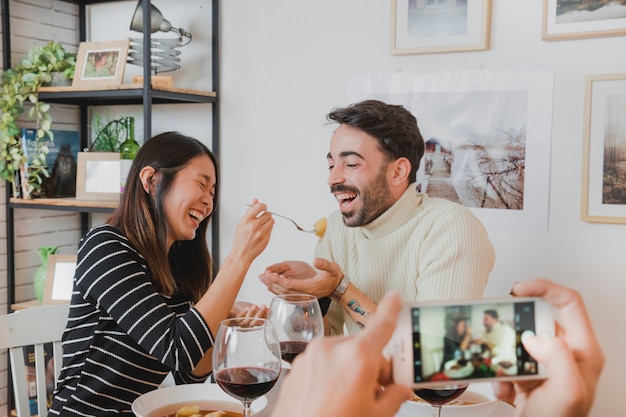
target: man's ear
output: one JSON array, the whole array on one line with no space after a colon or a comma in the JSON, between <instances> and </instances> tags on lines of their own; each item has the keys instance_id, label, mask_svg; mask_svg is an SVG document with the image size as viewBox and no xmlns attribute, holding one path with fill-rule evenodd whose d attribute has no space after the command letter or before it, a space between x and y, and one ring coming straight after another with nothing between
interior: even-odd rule
<instances>
[{"instance_id":1,"label":"man's ear","mask_svg":"<svg viewBox=\"0 0 626 417\"><path fill-rule=\"evenodd\" d=\"M150 187L152 183L153 177L155 170L154 168L150 166L145 166L140 172L139 177L143 187L146 193L150 194Z\"/></svg>"},{"instance_id":2,"label":"man's ear","mask_svg":"<svg viewBox=\"0 0 626 417\"><path fill-rule=\"evenodd\" d=\"M411 164L406 157L400 157L391 164L393 170L391 173L391 181L398 184L405 182L409 176L411 168Z\"/></svg>"}]
</instances>

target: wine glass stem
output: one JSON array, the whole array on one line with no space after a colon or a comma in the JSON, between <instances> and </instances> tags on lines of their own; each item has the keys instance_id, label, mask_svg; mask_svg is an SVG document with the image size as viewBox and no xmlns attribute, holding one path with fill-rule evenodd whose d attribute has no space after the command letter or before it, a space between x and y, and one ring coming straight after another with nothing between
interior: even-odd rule
<instances>
[{"instance_id":1,"label":"wine glass stem","mask_svg":"<svg viewBox=\"0 0 626 417\"><path fill-rule=\"evenodd\" d=\"M250 402L246 401L247 402L243 402L244 409L243 410L243 417L250 417L251 413L250 404Z\"/></svg>"},{"instance_id":2,"label":"wine glass stem","mask_svg":"<svg viewBox=\"0 0 626 417\"><path fill-rule=\"evenodd\" d=\"M441 415L441 406L439 405L433 405L432 408L433 413L433 417L440 417Z\"/></svg>"}]
</instances>

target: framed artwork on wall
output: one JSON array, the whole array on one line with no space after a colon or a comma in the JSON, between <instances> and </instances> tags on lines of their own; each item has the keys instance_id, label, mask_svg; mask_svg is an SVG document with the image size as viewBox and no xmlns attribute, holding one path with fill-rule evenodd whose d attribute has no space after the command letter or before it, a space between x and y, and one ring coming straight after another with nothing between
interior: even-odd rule
<instances>
[{"instance_id":1,"label":"framed artwork on wall","mask_svg":"<svg viewBox=\"0 0 626 417\"><path fill-rule=\"evenodd\" d=\"M581 2L558 0L544 0L542 39L548 41L626 35L626 5L622 2Z\"/></svg>"},{"instance_id":2,"label":"framed artwork on wall","mask_svg":"<svg viewBox=\"0 0 626 417\"><path fill-rule=\"evenodd\" d=\"M585 95L584 136L582 180L581 219L590 222L626 224L626 73L619 74L591 75L586 76Z\"/></svg>"},{"instance_id":3,"label":"framed artwork on wall","mask_svg":"<svg viewBox=\"0 0 626 417\"><path fill-rule=\"evenodd\" d=\"M75 73L71 87L83 87L87 88L110 87L120 85L122 81L128 53L129 45L129 39L121 40L101 42L80 42L77 57Z\"/></svg>"},{"instance_id":4,"label":"framed artwork on wall","mask_svg":"<svg viewBox=\"0 0 626 417\"><path fill-rule=\"evenodd\" d=\"M392 0L391 50L394 55L421 54L484 50L489 49L491 10L491 0L469 0L462 2L455 0Z\"/></svg>"}]
</instances>

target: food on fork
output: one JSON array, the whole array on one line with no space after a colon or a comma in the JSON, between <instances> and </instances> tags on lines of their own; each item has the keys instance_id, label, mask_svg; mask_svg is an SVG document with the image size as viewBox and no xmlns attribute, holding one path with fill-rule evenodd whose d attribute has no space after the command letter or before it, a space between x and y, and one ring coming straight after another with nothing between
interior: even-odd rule
<instances>
[{"instance_id":1,"label":"food on fork","mask_svg":"<svg viewBox=\"0 0 626 417\"><path fill-rule=\"evenodd\" d=\"M327 219L324 217L314 223L314 225L315 235L319 237L321 239L324 237L327 225Z\"/></svg>"}]
</instances>

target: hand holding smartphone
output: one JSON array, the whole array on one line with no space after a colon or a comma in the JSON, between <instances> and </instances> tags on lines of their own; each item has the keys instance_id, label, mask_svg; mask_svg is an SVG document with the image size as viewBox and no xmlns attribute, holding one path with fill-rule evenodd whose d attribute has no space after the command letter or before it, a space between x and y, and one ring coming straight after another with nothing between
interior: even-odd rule
<instances>
[{"instance_id":1,"label":"hand holding smartphone","mask_svg":"<svg viewBox=\"0 0 626 417\"><path fill-rule=\"evenodd\" d=\"M509 381L546 378L547 374L544 368L526 352L521 341L524 332L554 336L555 324L551 306L541 298L505 298L444 302L406 303L401 311L392 341L392 363L395 382L410 386L414 389L447 385L451 382L465 384L475 381Z\"/></svg>"}]
</instances>

